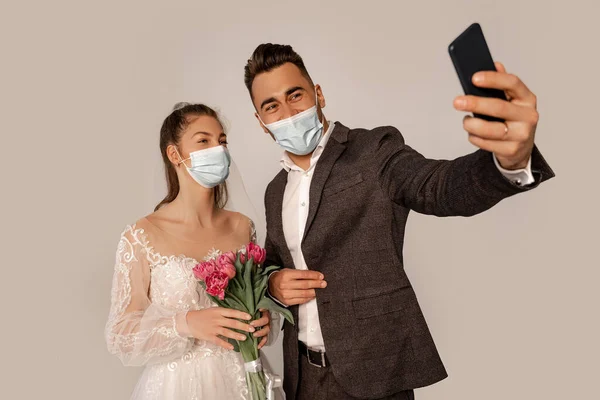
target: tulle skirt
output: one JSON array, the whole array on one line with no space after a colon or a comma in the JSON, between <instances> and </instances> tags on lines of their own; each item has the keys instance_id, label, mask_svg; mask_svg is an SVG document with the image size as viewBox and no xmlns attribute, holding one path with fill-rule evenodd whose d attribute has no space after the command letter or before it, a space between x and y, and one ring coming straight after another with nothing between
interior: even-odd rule
<instances>
[{"instance_id":1,"label":"tulle skirt","mask_svg":"<svg viewBox=\"0 0 600 400\"><path fill-rule=\"evenodd\" d=\"M249 400L250 396L248 392L242 358L240 354L232 351L219 351L215 352L201 347L194 347L175 361L147 366L136 386L131 399L138 400Z\"/></svg>"}]
</instances>

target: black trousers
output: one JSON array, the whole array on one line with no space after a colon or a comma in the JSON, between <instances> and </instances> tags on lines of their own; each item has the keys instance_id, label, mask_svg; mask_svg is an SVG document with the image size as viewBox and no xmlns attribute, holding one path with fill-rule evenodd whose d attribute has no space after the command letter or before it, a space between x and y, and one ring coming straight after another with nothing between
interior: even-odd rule
<instances>
[{"instance_id":1,"label":"black trousers","mask_svg":"<svg viewBox=\"0 0 600 400\"><path fill-rule=\"evenodd\" d=\"M310 365L306 356L300 354L299 383L296 400L358 400L347 394L337 382L329 366L320 368ZM414 392L411 390L398 393L384 398L372 399L373 400L414 400Z\"/></svg>"}]
</instances>

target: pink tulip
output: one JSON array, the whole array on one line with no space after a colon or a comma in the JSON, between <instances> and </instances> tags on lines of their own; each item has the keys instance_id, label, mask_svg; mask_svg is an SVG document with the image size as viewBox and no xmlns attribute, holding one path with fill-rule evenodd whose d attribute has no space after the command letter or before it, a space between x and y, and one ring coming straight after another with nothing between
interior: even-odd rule
<instances>
[{"instance_id":1,"label":"pink tulip","mask_svg":"<svg viewBox=\"0 0 600 400\"><path fill-rule=\"evenodd\" d=\"M266 257L266 251L255 243L250 242L246 247L246 251L249 258L251 257L253 258L255 263L257 264L261 264L265 261Z\"/></svg>"},{"instance_id":2,"label":"pink tulip","mask_svg":"<svg viewBox=\"0 0 600 400\"><path fill-rule=\"evenodd\" d=\"M217 263L219 271L225 273L229 279L233 279L236 274L236 269L234 265L236 258L235 254L233 252L229 252L222 255L218 258Z\"/></svg>"},{"instance_id":3,"label":"pink tulip","mask_svg":"<svg viewBox=\"0 0 600 400\"><path fill-rule=\"evenodd\" d=\"M228 252L223 254L222 256L226 257L230 260L231 264L234 264L237 258L237 256L235 252L231 251Z\"/></svg>"},{"instance_id":4,"label":"pink tulip","mask_svg":"<svg viewBox=\"0 0 600 400\"><path fill-rule=\"evenodd\" d=\"M217 297L221 300L223 300L225 296L225 290L228 286L229 280L228 276L222 272L217 271L210 275L205 279L206 287L206 292L212 296Z\"/></svg>"},{"instance_id":5,"label":"pink tulip","mask_svg":"<svg viewBox=\"0 0 600 400\"><path fill-rule=\"evenodd\" d=\"M218 266L214 260L209 260L211 261L206 261L198 264L193 268L193 272L196 278L202 281L206 281L206 278L214 273L218 270Z\"/></svg>"}]
</instances>

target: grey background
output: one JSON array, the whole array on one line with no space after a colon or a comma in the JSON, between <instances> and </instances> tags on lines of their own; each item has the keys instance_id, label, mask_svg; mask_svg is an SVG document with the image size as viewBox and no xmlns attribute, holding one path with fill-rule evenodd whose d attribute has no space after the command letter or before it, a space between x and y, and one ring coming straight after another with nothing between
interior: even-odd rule
<instances>
[{"instance_id":1,"label":"grey background","mask_svg":"<svg viewBox=\"0 0 600 400\"><path fill-rule=\"evenodd\" d=\"M257 125L242 79L243 65L257 44L268 41L292 44L304 59L315 81L322 85L327 101L326 116L352 127L397 126L409 144L431 158L451 158L473 151L461 126L462 115L452 109L452 99L462 91L446 51L447 44L474 20L481 23L495 58L517 73L539 97L540 122L536 141L558 176L533 192L509 199L485 214L469 219L440 219L415 215L410 218L405 250L406 267L451 378L432 387L417 390L417 399L598 399L598 257L598 90L598 2L589 1L394 1L252 2L60 1L47 2L2 2L0 9L0 120L2 136L2 277L1 281L3 382L0 393L5 399L127 399L140 370L126 368L107 353L103 340L115 248L122 228L150 211L165 192L157 140L160 124L176 101L199 101L218 107L229 123L231 150L246 181L248 192L261 212L264 188L279 168L280 151ZM265 352L278 371L282 368L280 344Z\"/></svg>"}]
</instances>

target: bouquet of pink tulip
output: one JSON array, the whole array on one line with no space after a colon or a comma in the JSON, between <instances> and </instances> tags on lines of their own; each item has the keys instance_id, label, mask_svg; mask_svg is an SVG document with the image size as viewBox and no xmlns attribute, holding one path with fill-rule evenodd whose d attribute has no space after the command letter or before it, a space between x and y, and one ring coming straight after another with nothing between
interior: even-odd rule
<instances>
[{"instance_id":1,"label":"bouquet of pink tulip","mask_svg":"<svg viewBox=\"0 0 600 400\"><path fill-rule=\"evenodd\" d=\"M255 319L260 319L260 310L264 309L282 314L289 322L293 324L293 318L289 310L281 307L265 295L268 287L268 277L271 272L279 268L278 266L269 266L263 269L262 264L266 258L266 251L254 243L249 243L243 251L225 253L216 259L200 263L193 269L194 274L213 301L221 307L238 310L250 314ZM247 384L253 400L267 400L267 382L260 361L258 347L259 340L249 333L245 332L239 332L246 335L246 340L240 341L228 339L236 352L241 352L245 364Z\"/></svg>"}]
</instances>

